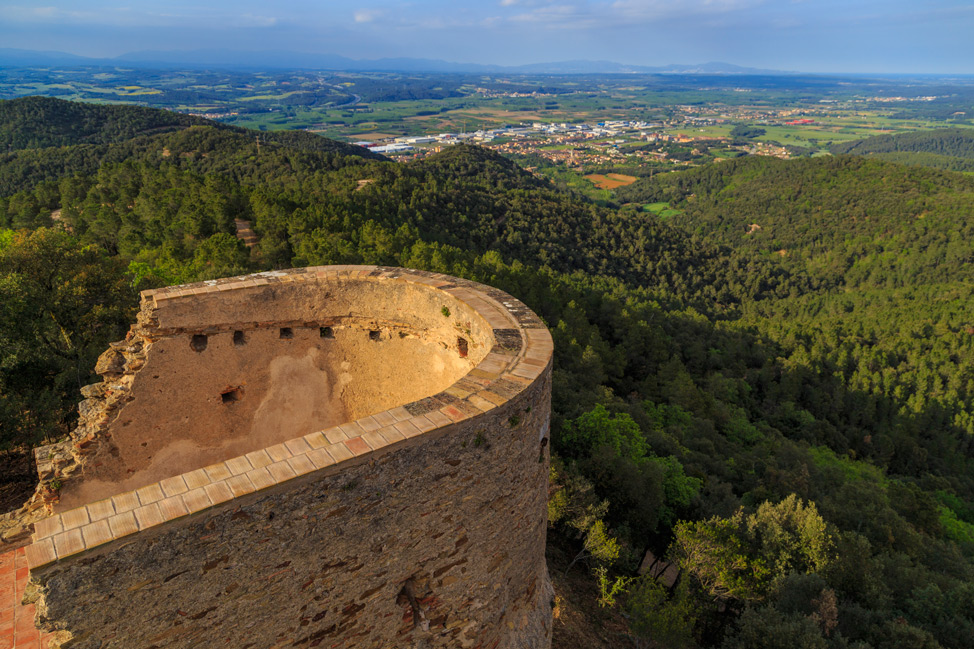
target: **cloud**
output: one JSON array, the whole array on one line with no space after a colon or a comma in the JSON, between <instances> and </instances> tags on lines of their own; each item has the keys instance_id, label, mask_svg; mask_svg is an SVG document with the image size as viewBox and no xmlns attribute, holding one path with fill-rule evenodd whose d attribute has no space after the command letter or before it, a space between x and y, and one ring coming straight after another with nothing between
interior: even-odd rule
<instances>
[{"instance_id":1,"label":"cloud","mask_svg":"<svg viewBox=\"0 0 974 649\"><path fill-rule=\"evenodd\" d=\"M665 21L681 20L686 21L710 21L731 17L754 16L754 9L763 5L767 6L772 0L683 0L676 2L669 0L500 0L501 6L518 7L519 13L507 17L509 24L516 25L534 24L543 29L604 30L653 25Z\"/></svg>"},{"instance_id":2,"label":"cloud","mask_svg":"<svg viewBox=\"0 0 974 649\"><path fill-rule=\"evenodd\" d=\"M514 16L511 20L520 21L535 21L557 19L562 19L573 16L577 16L580 12L577 8L571 5L562 5L553 4Z\"/></svg>"},{"instance_id":3,"label":"cloud","mask_svg":"<svg viewBox=\"0 0 974 649\"><path fill-rule=\"evenodd\" d=\"M665 0L617 0L611 4L611 11L618 17L639 20L654 20L678 16L710 15L731 13L750 10L761 5L767 4L766 0L685 0L679 3L669 2Z\"/></svg>"},{"instance_id":4,"label":"cloud","mask_svg":"<svg viewBox=\"0 0 974 649\"><path fill-rule=\"evenodd\" d=\"M366 23L373 22L383 15L380 10L359 10L354 13L354 21L357 23Z\"/></svg>"},{"instance_id":5,"label":"cloud","mask_svg":"<svg viewBox=\"0 0 974 649\"><path fill-rule=\"evenodd\" d=\"M516 23L534 23L549 27L561 27L582 28L596 26L600 20L587 7L571 4L548 4L511 17L510 21Z\"/></svg>"},{"instance_id":6,"label":"cloud","mask_svg":"<svg viewBox=\"0 0 974 649\"><path fill-rule=\"evenodd\" d=\"M231 23L233 27L252 28L267 28L276 26L279 20L275 17L249 14L243 14L236 17Z\"/></svg>"},{"instance_id":7,"label":"cloud","mask_svg":"<svg viewBox=\"0 0 974 649\"><path fill-rule=\"evenodd\" d=\"M39 22L62 21L93 19L96 15L90 12L68 11L52 6L36 7L11 5L0 7L0 17L18 22Z\"/></svg>"},{"instance_id":8,"label":"cloud","mask_svg":"<svg viewBox=\"0 0 974 649\"><path fill-rule=\"evenodd\" d=\"M54 6L30 7L16 5L0 6L0 19L15 23L36 23L69 25L134 27L139 26L155 27L184 24L199 17L163 13L134 11L129 7L104 7L97 10L69 10ZM230 24L236 24L232 21L226 21Z\"/></svg>"}]
</instances>

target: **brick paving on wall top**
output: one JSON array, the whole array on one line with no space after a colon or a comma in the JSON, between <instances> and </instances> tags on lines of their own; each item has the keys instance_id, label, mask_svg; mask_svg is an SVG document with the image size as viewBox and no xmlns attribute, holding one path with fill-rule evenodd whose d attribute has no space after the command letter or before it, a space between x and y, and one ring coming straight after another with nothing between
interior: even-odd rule
<instances>
[{"instance_id":1,"label":"brick paving on wall top","mask_svg":"<svg viewBox=\"0 0 974 649\"><path fill-rule=\"evenodd\" d=\"M25 549L21 548L0 555L0 649L47 649L51 634L41 635L34 623L36 610L34 604L21 604L29 577Z\"/></svg>"}]
</instances>

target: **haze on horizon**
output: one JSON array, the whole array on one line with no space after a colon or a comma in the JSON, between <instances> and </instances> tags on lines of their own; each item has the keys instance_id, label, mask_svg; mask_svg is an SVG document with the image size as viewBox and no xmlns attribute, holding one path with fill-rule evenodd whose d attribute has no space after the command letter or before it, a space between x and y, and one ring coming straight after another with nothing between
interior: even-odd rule
<instances>
[{"instance_id":1,"label":"haze on horizon","mask_svg":"<svg viewBox=\"0 0 974 649\"><path fill-rule=\"evenodd\" d=\"M256 51L279 50L340 55L353 58L416 57L467 63L510 65L571 60L605 60L644 66L719 61L753 67L804 72L972 74L974 3L955 0L931 0L921 3L899 0L599 0L415 0L407 3L390 0L289 0L273 4L258 0L229 0L150 2L146 0L41 0L36 5L23 0L0 0L0 41L5 47L66 52L91 57L112 57L133 51L219 49Z\"/></svg>"}]
</instances>

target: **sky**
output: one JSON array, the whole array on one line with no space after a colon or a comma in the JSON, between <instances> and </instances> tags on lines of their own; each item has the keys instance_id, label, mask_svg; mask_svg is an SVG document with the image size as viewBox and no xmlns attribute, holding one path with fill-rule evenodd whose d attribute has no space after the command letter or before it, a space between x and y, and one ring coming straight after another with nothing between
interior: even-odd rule
<instances>
[{"instance_id":1,"label":"sky","mask_svg":"<svg viewBox=\"0 0 974 649\"><path fill-rule=\"evenodd\" d=\"M430 58L455 62L509 65L575 60L602 60L641 65L694 64L715 61L760 68L806 72L974 74L974 2L967 0L424 0L394 2L390 0L0 0L0 47L58 51L104 58L145 50L193 50L198 49L279 50L340 55L358 59L394 57Z\"/></svg>"}]
</instances>

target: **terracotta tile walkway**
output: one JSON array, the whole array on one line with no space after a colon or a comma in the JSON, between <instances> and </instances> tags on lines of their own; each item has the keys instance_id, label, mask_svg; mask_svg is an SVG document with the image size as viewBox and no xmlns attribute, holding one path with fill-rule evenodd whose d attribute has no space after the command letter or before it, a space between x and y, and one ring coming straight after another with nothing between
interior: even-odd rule
<instances>
[{"instance_id":1,"label":"terracotta tile walkway","mask_svg":"<svg viewBox=\"0 0 974 649\"><path fill-rule=\"evenodd\" d=\"M25 550L23 548L0 555L0 649L47 649L50 635L41 636L38 630L34 627L35 608L33 604L25 606L21 604L28 578L28 571Z\"/></svg>"}]
</instances>

